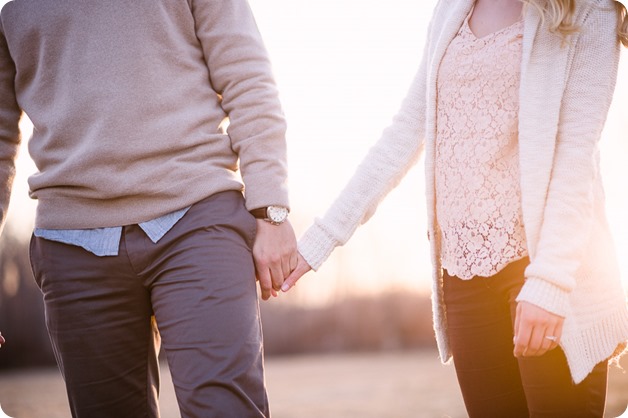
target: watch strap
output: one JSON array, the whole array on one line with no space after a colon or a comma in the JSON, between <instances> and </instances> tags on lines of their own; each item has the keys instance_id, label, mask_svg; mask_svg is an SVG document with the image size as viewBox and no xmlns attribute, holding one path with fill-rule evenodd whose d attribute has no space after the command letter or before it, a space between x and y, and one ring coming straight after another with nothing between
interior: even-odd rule
<instances>
[{"instance_id":1,"label":"watch strap","mask_svg":"<svg viewBox=\"0 0 628 418\"><path fill-rule=\"evenodd\" d=\"M250 213L257 219L267 219L268 217L267 211L267 207L261 207L263 208L259 208L251 210L250 209Z\"/></svg>"}]
</instances>

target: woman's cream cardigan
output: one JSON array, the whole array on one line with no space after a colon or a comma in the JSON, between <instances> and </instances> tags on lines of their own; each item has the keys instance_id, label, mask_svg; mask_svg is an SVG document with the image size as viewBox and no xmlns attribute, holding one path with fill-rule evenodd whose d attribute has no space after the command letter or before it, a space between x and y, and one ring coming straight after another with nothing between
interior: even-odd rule
<instances>
[{"instance_id":1,"label":"woman's cream cardigan","mask_svg":"<svg viewBox=\"0 0 628 418\"><path fill-rule=\"evenodd\" d=\"M561 346L565 352L575 383L581 382L597 363L611 357L628 337L628 312L625 293L621 286L616 258L604 211L604 195L600 176L598 143L613 95L619 59L619 45L616 33L616 13L611 0L581 0L576 3L576 21L581 30L566 41L550 32L532 6L525 10L520 92L519 135L522 206L526 237L531 262L526 271L526 281L517 300L530 302L565 317ZM448 343L446 308L443 302L438 230L435 218L434 145L436 126L436 77L442 57L473 5L474 0L439 0L430 25L422 63L398 114L365 158L346 187L324 216L309 228L299 242L299 251L314 269L319 268L335 247L345 243L359 225L369 219L384 196L394 188L424 150L425 155L427 216L433 266L433 288L432 296L435 331L441 358L445 363L451 356Z\"/></svg>"}]
</instances>

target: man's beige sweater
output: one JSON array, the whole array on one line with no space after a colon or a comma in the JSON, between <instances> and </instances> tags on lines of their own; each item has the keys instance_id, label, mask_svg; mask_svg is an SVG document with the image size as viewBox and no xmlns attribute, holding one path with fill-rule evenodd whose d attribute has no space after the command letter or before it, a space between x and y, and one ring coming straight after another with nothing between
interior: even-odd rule
<instances>
[{"instance_id":1,"label":"man's beige sweater","mask_svg":"<svg viewBox=\"0 0 628 418\"><path fill-rule=\"evenodd\" d=\"M619 58L619 44L616 33L617 18L612 0L583 0L576 3L575 23L581 28L565 45L559 36L550 32L532 7L525 12L520 88L519 137L521 200L526 241L531 262L526 271L526 282L516 300L526 301L565 317L561 346L566 355L574 382L581 382L596 364L610 357L628 338L628 312L625 292L621 286L617 262L604 211L604 196L600 174L598 144L614 91ZM439 0L430 25L422 64L397 115L368 154L345 189L322 218L317 220L299 241L299 251L313 268L318 268L336 247L345 243L360 224L368 220L386 194L395 186L424 150L425 162L427 214L433 267L433 293L434 326L442 361L450 360L446 307L443 301L440 255L440 237L435 216L434 164L436 121L436 80L439 66L447 48L474 4L474 0Z\"/></svg>"},{"instance_id":2,"label":"man's beige sweater","mask_svg":"<svg viewBox=\"0 0 628 418\"><path fill-rule=\"evenodd\" d=\"M23 110L35 125L28 149L39 171L29 179L30 195L38 201L36 227L52 229L72 229L117 226L146 221L187 206L222 190L245 190L248 209L275 204L287 206L285 124L269 60L250 9L245 0L137 0L112 3L98 0L15 0L4 5L0 17L0 221L4 221L14 169L14 160L19 141L18 121ZM227 133L223 129L226 117L230 122Z\"/></svg>"}]
</instances>

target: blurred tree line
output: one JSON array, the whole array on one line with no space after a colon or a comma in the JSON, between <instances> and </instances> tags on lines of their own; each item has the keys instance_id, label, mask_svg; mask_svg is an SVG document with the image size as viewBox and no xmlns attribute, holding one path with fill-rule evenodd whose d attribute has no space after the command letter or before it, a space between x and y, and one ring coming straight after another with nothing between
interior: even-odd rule
<instances>
[{"instance_id":1,"label":"blurred tree line","mask_svg":"<svg viewBox=\"0 0 628 418\"><path fill-rule=\"evenodd\" d=\"M399 290L373 296L350 296L337 300L333 304L316 307L298 307L293 304L269 302L261 305L265 342L265 351L268 355L331 352L399 350L421 348L436 348L432 323L432 314L429 296Z\"/></svg>"},{"instance_id":2,"label":"blurred tree line","mask_svg":"<svg viewBox=\"0 0 628 418\"><path fill-rule=\"evenodd\" d=\"M0 368L38 366L54 364L54 357L45 325L43 302L41 293L34 280L30 265L28 249L28 238L13 231L8 224L0 239L0 330L8 342L0 348Z\"/></svg>"},{"instance_id":3,"label":"blurred tree line","mask_svg":"<svg viewBox=\"0 0 628 418\"><path fill-rule=\"evenodd\" d=\"M394 350L435 347L431 322L431 312L429 296L399 290L375 296L345 296L323 306L300 306L294 303L295 298L281 298L261 303L266 355L288 355L306 353ZM7 228L0 239L0 331L8 341L0 350L0 369L54 365L54 357L46 330L42 297L31 272L28 250L28 239Z\"/></svg>"}]
</instances>

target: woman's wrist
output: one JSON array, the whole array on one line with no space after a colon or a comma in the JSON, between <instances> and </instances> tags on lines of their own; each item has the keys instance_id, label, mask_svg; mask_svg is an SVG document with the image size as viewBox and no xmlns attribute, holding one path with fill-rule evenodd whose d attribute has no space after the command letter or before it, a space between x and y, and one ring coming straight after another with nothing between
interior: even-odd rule
<instances>
[{"instance_id":1,"label":"woman's wrist","mask_svg":"<svg viewBox=\"0 0 628 418\"><path fill-rule=\"evenodd\" d=\"M519 294L516 299L517 302L528 302L559 316L565 317L569 310L569 294L570 292L557 286L550 282L537 277L529 277L526 280Z\"/></svg>"}]
</instances>

